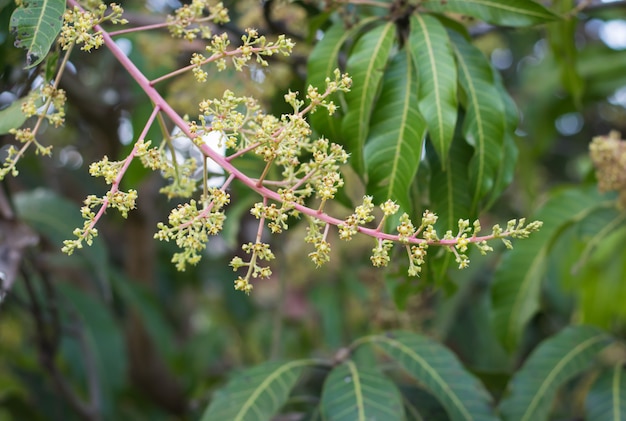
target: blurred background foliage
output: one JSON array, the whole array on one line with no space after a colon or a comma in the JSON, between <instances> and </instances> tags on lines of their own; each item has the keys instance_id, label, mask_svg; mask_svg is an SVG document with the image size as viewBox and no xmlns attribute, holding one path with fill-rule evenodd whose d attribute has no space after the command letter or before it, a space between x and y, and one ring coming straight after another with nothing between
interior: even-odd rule
<instances>
[{"instance_id":1,"label":"blurred background foliage","mask_svg":"<svg viewBox=\"0 0 626 421\"><path fill-rule=\"evenodd\" d=\"M90 54L75 52L70 59L75 70L66 73L60 86L68 92L67 124L62 129L44 131L45 143L55 145L50 160L30 155L20 163L20 176L3 181L3 202L10 203L17 218L2 224L20 224L22 231L4 228L3 247L29 235L38 238L37 244L25 246L17 280L0 305L0 420L79 420L91 416L81 402L98 402L103 419L144 420L198 419L214 391L233 370L277 358L331 357L357 337L397 327L427 334L446 344L498 396L514 370L537 343L571 323L585 322L597 325L623 338L626 316L626 228L620 219L591 250L588 241L622 214L610 207L593 210L588 217L555 228L541 280L540 308L529 321L520 344L508 354L490 327L492 315L491 285L501 255L473 256L470 269L435 275L438 263L433 261L421 279L405 279L401 260L387 270L373 270L368 259L372 240L362 237L348 244L333 240L332 262L319 270L303 255L311 251L302 243L303 225L273 240L272 248L278 256L273 279L258 283L249 298L232 289L233 273L228 264L240 244L253 237L257 223L245 212L256 197L240 185L233 185L229 220L222 236L212 241L201 264L181 273L170 262L173 245L152 240L156 223L166 219L171 203L163 203L158 193L162 180L133 165L123 182L139 189L139 206L125 221L112 212L98 224L101 235L93 245L68 258L59 251L62 243L82 221L78 205L88 193L103 194L106 186L88 175L88 164L104 155L121 158L152 110L137 87L104 49ZM480 216L484 226L535 213L557 192L570 188L596 191L588 147L591 137L614 130L626 132L626 1L593 1L574 19L535 28L510 29L465 21L477 45L497 69L520 110L521 121L515 137L519 152L514 182L489 212ZM201 99L221 96L224 89L259 98L270 113L285 112L284 91L304 89L307 57L329 14L316 1L225 1L233 21L223 28L235 35L251 25L269 36L285 32L298 43L292 57L273 59L268 69L251 67L248 71L214 73L202 88L183 77L161 86L172 106L193 116ZM152 31L122 37L118 41L149 78L187 64L194 46L170 39L166 32ZM23 72L23 52L15 48L7 25L15 4L9 0L0 0L0 109L27 91L37 74ZM148 24L179 5L176 0L121 1L132 24ZM577 389L564 390L554 415L566 420L576 414ZM572 0L546 2L556 11L572 10ZM346 201L360 197L364 191L347 191ZM435 406L431 420L446 418ZM253 168L261 163L251 160L239 164ZM346 178L358 182L357 177L346 168ZM608 359L621 360L623 352L618 351ZM589 193L584 200L597 200L597 193ZM3 134L2 149L11 140Z\"/></svg>"}]
</instances>

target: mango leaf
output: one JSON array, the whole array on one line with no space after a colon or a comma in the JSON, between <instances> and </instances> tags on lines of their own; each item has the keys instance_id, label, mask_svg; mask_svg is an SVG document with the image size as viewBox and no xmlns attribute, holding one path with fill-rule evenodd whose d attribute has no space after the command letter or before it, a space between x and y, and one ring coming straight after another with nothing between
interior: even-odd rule
<instances>
[{"instance_id":1,"label":"mango leaf","mask_svg":"<svg viewBox=\"0 0 626 421\"><path fill-rule=\"evenodd\" d=\"M14 196L14 203L18 217L39 233L43 234L50 242L60 250L64 240L68 238L74 229L83 225L83 219L77 206L72 202L60 196L51 190L39 188L22 192ZM93 244L78 251L80 255L84 257L91 266L103 291L107 294L109 289L107 273L108 269L107 264L108 258L107 251L101 239L95 238Z\"/></svg>"},{"instance_id":2,"label":"mango leaf","mask_svg":"<svg viewBox=\"0 0 626 421\"><path fill-rule=\"evenodd\" d=\"M576 32L580 22L575 15L567 19L552 23L547 26L549 44L554 57L559 65L562 86L572 97L577 107L581 109L585 82L579 73L577 67L578 49L576 45ZM554 4L562 12L566 13L571 10L576 6L574 0L563 0Z\"/></svg>"},{"instance_id":3,"label":"mango leaf","mask_svg":"<svg viewBox=\"0 0 626 421\"><path fill-rule=\"evenodd\" d=\"M480 50L473 46L460 35L450 31L450 37L457 62L460 84L465 94L464 100L465 117L463 123L463 133L467 142L474 147L474 154L470 162L470 182L473 188L472 209L477 209L478 203L493 187L501 165L502 165L503 139L505 127L505 108L494 82L493 71L490 64Z\"/></svg>"},{"instance_id":4,"label":"mango leaf","mask_svg":"<svg viewBox=\"0 0 626 421\"><path fill-rule=\"evenodd\" d=\"M529 238L516 243L514 249L506 254L496 270L492 292L493 313L492 324L497 337L508 351L512 352L516 347L527 323L539 308L540 288L546 267L546 258L554 237L567 225L581 220L596 209L607 205L608 200L594 189L572 189L559 191L552 195L543 207L531 218L543 221L543 227Z\"/></svg>"},{"instance_id":5,"label":"mango leaf","mask_svg":"<svg viewBox=\"0 0 626 421\"><path fill-rule=\"evenodd\" d=\"M415 15L411 17L410 26L409 47L418 71L419 85L418 90L419 108L427 124L430 138L445 170L447 160L447 156L454 133L457 116L457 71L446 31L441 23L433 17L426 15Z\"/></svg>"},{"instance_id":6,"label":"mango leaf","mask_svg":"<svg viewBox=\"0 0 626 421\"><path fill-rule=\"evenodd\" d=\"M449 168L444 169L438 156L432 149L432 144L427 149L427 154L430 164L431 171L430 186L430 200L432 209L436 210L439 219L436 224L436 230L442 234L447 230L458 228L458 220L461 218L465 219L471 216L471 191L468 178L468 164L473 153L472 148L460 138L455 137L449 151Z\"/></svg>"},{"instance_id":7,"label":"mango leaf","mask_svg":"<svg viewBox=\"0 0 626 421\"><path fill-rule=\"evenodd\" d=\"M286 401L291 390L299 378L303 368L314 363L309 360L299 360L288 362L268 362L243 371L234 376L223 389L217 391L201 419L203 421L225 420L234 421L269 421L282 407Z\"/></svg>"},{"instance_id":8,"label":"mango leaf","mask_svg":"<svg viewBox=\"0 0 626 421\"><path fill-rule=\"evenodd\" d=\"M417 90L415 69L408 51L404 49L394 57L385 74L381 95L376 104L372 115L370 135L365 146L365 164L368 177L368 194L373 195L377 202L383 202L389 199L396 201L405 211L410 212L412 207L409 197L409 189L417 172L421 157L426 129L426 125L417 108Z\"/></svg>"},{"instance_id":9,"label":"mango leaf","mask_svg":"<svg viewBox=\"0 0 626 421\"><path fill-rule=\"evenodd\" d=\"M369 31L359 38L347 62L347 72L351 75L353 82L351 91L345 94L345 98L347 105L347 112L342 123L342 133L348 151L351 155L351 164L358 174L363 175L364 169L363 147L368 134L371 114L377 92L383 76L395 35L395 26L393 22L388 22Z\"/></svg>"},{"instance_id":10,"label":"mango leaf","mask_svg":"<svg viewBox=\"0 0 626 421\"><path fill-rule=\"evenodd\" d=\"M416 379L429 390L445 408L452 421L467 420L483 420L494 421L498 419L495 415L492 405L492 399L479 380L465 370L454 354L450 350L426 337L408 332L397 331L384 335L373 336L370 340L382 349L387 355L401 366L408 374Z\"/></svg>"},{"instance_id":11,"label":"mango leaf","mask_svg":"<svg viewBox=\"0 0 626 421\"><path fill-rule=\"evenodd\" d=\"M324 33L323 37L315 46L311 52L307 64L307 86L311 85L316 88L322 93L325 88L325 79L328 77L334 79L333 71L339 67L339 54L346 41L352 38L366 25L372 22L374 19L364 19L352 28L347 29L342 21L334 23ZM322 135L332 139L335 143L339 143L341 136L341 117L343 113L341 107L333 116L329 115L326 109L321 108L308 116L312 127ZM331 100L337 105L339 105L339 94L335 93L328 98L329 102Z\"/></svg>"},{"instance_id":12,"label":"mango leaf","mask_svg":"<svg viewBox=\"0 0 626 421\"><path fill-rule=\"evenodd\" d=\"M43 61L55 40L61 29L63 14L65 10L65 0L24 0L20 6L14 10L10 20L10 30L16 36L15 46L27 50L26 62L27 64L26 68L32 68Z\"/></svg>"},{"instance_id":13,"label":"mango leaf","mask_svg":"<svg viewBox=\"0 0 626 421\"><path fill-rule=\"evenodd\" d=\"M590 421L606 421L610 420L617 421L622 420L626 415L626 377L623 364L617 364L611 368L604 370L597 378L587 395L585 403L585 409L586 415L585 420Z\"/></svg>"},{"instance_id":14,"label":"mango leaf","mask_svg":"<svg viewBox=\"0 0 626 421\"><path fill-rule=\"evenodd\" d=\"M92 357L99 383L106 412L114 411L115 394L120 391L126 381L127 369L126 349L122 330L115 320L110 312L102 302L72 286L66 283L59 285L58 289L63 297L71 304L82 324L80 329L88 348L86 352L89 352ZM75 364L75 360L70 363Z\"/></svg>"},{"instance_id":15,"label":"mango leaf","mask_svg":"<svg viewBox=\"0 0 626 421\"><path fill-rule=\"evenodd\" d=\"M535 1L529 0L448 0L444 1L438 0L425 0L420 4L428 10L436 12L453 12L471 16L492 24L508 26L529 26L544 23L558 19L558 16Z\"/></svg>"},{"instance_id":16,"label":"mango leaf","mask_svg":"<svg viewBox=\"0 0 626 421\"><path fill-rule=\"evenodd\" d=\"M502 400L500 406L500 411L505 421L540 421L548 419L549 414L553 400L560 386L573 377L587 368L597 353L607 346L612 340L604 331L592 326L570 326L542 343L533 351L522 367L514 376L509 385L510 394Z\"/></svg>"},{"instance_id":17,"label":"mango leaf","mask_svg":"<svg viewBox=\"0 0 626 421\"><path fill-rule=\"evenodd\" d=\"M26 120L26 115L21 111L22 104L27 101L24 99L20 99L22 100L17 100L7 107L1 110L0 111L0 135L9 133L9 129L18 128L22 126Z\"/></svg>"},{"instance_id":18,"label":"mango leaf","mask_svg":"<svg viewBox=\"0 0 626 421\"><path fill-rule=\"evenodd\" d=\"M349 360L343 364L333 369L324 382L321 399L321 413L326 421L360 421L373 420L400 421L404 420L404 412L401 395L394 383L373 367L358 365Z\"/></svg>"},{"instance_id":19,"label":"mango leaf","mask_svg":"<svg viewBox=\"0 0 626 421\"><path fill-rule=\"evenodd\" d=\"M489 209L500 196L512 181L515 174L515 169L518 156L518 150L514 133L517 127L519 118L519 113L516 104L506 90L498 72L493 72L495 84L499 95L505 107L505 129L503 135L503 147L502 162L495 180L494 186L486 203L483 209Z\"/></svg>"}]
</instances>

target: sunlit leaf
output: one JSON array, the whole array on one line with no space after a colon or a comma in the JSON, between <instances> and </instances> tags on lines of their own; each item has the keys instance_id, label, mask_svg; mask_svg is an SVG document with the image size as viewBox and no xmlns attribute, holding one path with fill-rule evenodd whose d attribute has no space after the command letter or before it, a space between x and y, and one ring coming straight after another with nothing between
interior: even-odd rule
<instances>
[{"instance_id":1,"label":"sunlit leaf","mask_svg":"<svg viewBox=\"0 0 626 421\"><path fill-rule=\"evenodd\" d=\"M423 336L407 332L398 331L383 335L372 336L371 341L381 348L388 356L402 367L409 375L413 377L426 387L439 401L445 408L452 421L467 420L477 421L482 420L494 421L498 419L495 415L492 405L492 399L479 380L465 370L453 353L443 346Z\"/></svg>"},{"instance_id":2,"label":"sunlit leaf","mask_svg":"<svg viewBox=\"0 0 626 421\"><path fill-rule=\"evenodd\" d=\"M473 189L472 208L476 209L479 201L494 187L495 180L502 164L503 148L503 139L505 127L505 108L494 82L493 71L489 63L483 54L460 35L450 31L450 36L458 67L460 84L464 92L464 100L465 115L463 123L463 133L465 138L474 148L474 154L470 163L470 181Z\"/></svg>"},{"instance_id":3,"label":"sunlit leaf","mask_svg":"<svg viewBox=\"0 0 626 421\"><path fill-rule=\"evenodd\" d=\"M347 112L342 123L342 134L345 140L348 151L351 155L351 163L359 175L364 173L364 163L363 148L368 134L371 114L378 89L382 79L395 35L395 25L391 21L369 31L359 38L351 53L347 63L347 72L352 76L353 84L350 92L346 93Z\"/></svg>"},{"instance_id":4,"label":"sunlit leaf","mask_svg":"<svg viewBox=\"0 0 626 421\"><path fill-rule=\"evenodd\" d=\"M20 6L16 8L11 17L10 24L11 31L16 37L15 46L27 49L26 68L32 68L41 62L46 56L61 29L62 23L62 17L65 10L65 0L24 0Z\"/></svg>"},{"instance_id":5,"label":"sunlit leaf","mask_svg":"<svg viewBox=\"0 0 626 421\"><path fill-rule=\"evenodd\" d=\"M547 202L532 218L543 221L543 227L527 239L515 243L514 249L506 254L497 268L492 289L493 311L492 324L497 337L510 353L516 348L526 325L539 308L540 289L546 266L546 258L554 236L567 225L579 221L599 207L606 205L607 199L598 194L596 189L571 189L559 191L552 195Z\"/></svg>"},{"instance_id":6,"label":"sunlit leaf","mask_svg":"<svg viewBox=\"0 0 626 421\"><path fill-rule=\"evenodd\" d=\"M349 360L333 369L324 382L321 399L321 412L326 421L362 421L373 420L400 421L404 420L404 412L400 393L394 384L378 370L374 368L355 364L355 362Z\"/></svg>"},{"instance_id":7,"label":"sunlit leaf","mask_svg":"<svg viewBox=\"0 0 626 421\"><path fill-rule=\"evenodd\" d=\"M598 328L587 326L566 327L562 332L542 342L525 362L521 369L517 371L509 385L509 394L502 401L500 405L500 411L505 421L542 421L548 419L552 403L559 387L568 380L587 368L597 353L607 346L611 340L607 334Z\"/></svg>"},{"instance_id":8,"label":"sunlit leaf","mask_svg":"<svg viewBox=\"0 0 626 421\"><path fill-rule=\"evenodd\" d=\"M234 376L223 389L217 390L201 421L227 420L232 421L269 421L282 407L286 401L293 387L299 378L303 368L312 364L311 360L299 360L288 362L269 362L243 371Z\"/></svg>"},{"instance_id":9,"label":"sunlit leaf","mask_svg":"<svg viewBox=\"0 0 626 421\"><path fill-rule=\"evenodd\" d=\"M457 71L446 30L439 21L429 15L415 15L411 17L409 47L418 71L419 84L418 88L419 108L426 121L430 139L445 168L447 167L447 155L454 133L457 116Z\"/></svg>"},{"instance_id":10,"label":"sunlit leaf","mask_svg":"<svg viewBox=\"0 0 626 421\"><path fill-rule=\"evenodd\" d=\"M509 26L529 26L544 23L557 19L559 17L537 2L530 0L448 0L444 1L438 0L426 0L421 3L426 9L438 12L451 12L458 13L474 17L493 24Z\"/></svg>"},{"instance_id":11,"label":"sunlit leaf","mask_svg":"<svg viewBox=\"0 0 626 421\"><path fill-rule=\"evenodd\" d=\"M604 370L595 381L586 398L585 405L586 415L585 420L590 421L619 421L626 417L626 374L623 364L617 364L611 368Z\"/></svg>"},{"instance_id":12,"label":"sunlit leaf","mask_svg":"<svg viewBox=\"0 0 626 421\"><path fill-rule=\"evenodd\" d=\"M417 108L417 91L415 69L407 50L403 50L394 57L385 74L381 95L376 103L371 122L370 136L365 146L365 162L368 179L368 194L373 195L377 202L381 203L388 199L396 201L405 211L410 212L412 207L409 197L409 189L418 168L421 159L426 126Z\"/></svg>"}]
</instances>

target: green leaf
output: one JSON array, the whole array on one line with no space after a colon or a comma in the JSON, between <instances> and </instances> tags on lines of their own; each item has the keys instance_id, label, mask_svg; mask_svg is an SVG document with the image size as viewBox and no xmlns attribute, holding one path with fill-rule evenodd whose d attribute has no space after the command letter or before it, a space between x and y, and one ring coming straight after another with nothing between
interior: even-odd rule
<instances>
[{"instance_id":1,"label":"green leaf","mask_svg":"<svg viewBox=\"0 0 626 421\"><path fill-rule=\"evenodd\" d=\"M395 384L374 368L355 364L355 362L349 360L332 370L324 383L321 399L321 412L326 421L362 421L371 420L400 421L404 420L404 413L401 395Z\"/></svg>"},{"instance_id":2,"label":"green leaf","mask_svg":"<svg viewBox=\"0 0 626 421\"><path fill-rule=\"evenodd\" d=\"M551 196L547 202L532 218L543 221L543 227L527 239L517 242L514 249L506 254L497 268L492 290L493 310L492 324L496 335L509 352L515 349L523 333L526 324L539 308L540 289L546 266L546 258L554 237L566 226L582 219L599 207L606 206L608 201L594 189L570 189L557 192Z\"/></svg>"},{"instance_id":3,"label":"green leaf","mask_svg":"<svg viewBox=\"0 0 626 421\"><path fill-rule=\"evenodd\" d=\"M540 421L548 419L552 402L560 386L573 377L587 368L597 353L607 346L612 340L603 330L590 326L576 326L566 328L556 335L544 341L532 353L522 367L514 376L509 385L510 394L503 399L500 405L500 411L505 421Z\"/></svg>"},{"instance_id":4,"label":"green leaf","mask_svg":"<svg viewBox=\"0 0 626 421\"><path fill-rule=\"evenodd\" d=\"M216 392L212 401L202 417L202 421L226 420L233 421L269 421L282 407L286 401L291 390L300 376L303 367L314 364L309 360L298 360L289 362L268 362L241 372L234 376L223 389Z\"/></svg>"},{"instance_id":5,"label":"green leaf","mask_svg":"<svg viewBox=\"0 0 626 421\"><path fill-rule=\"evenodd\" d=\"M598 377L586 397L585 406L586 415L585 420L590 421L619 421L626 417L626 377L623 364L617 364L611 368L604 370Z\"/></svg>"},{"instance_id":6,"label":"green leaf","mask_svg":"<svg viewBox=\"0 0 626 421\"><path fill-rule=\"evenodd\" d=\"M416 379L430 391L445 408L452 421L467 420L484 420L493 421L497 420L492 405L492 399L479 380L465 370L454 354L443 346L423 336L407 332L397 331L384 335L373 336L370 340L382 349L387 355L401 366L408 374Z\"/></svg>"},{"instance_id":7,"label":"green leaf","mask_svg":"<svg viewBox=\"0 0 626 421\"><path fill-rule=\"evenodd\" d=\"M372 109L385 69L395 35L395 25L391 21L369 31L359 38L348 59L346 70L353 80L351 91L345 94L345 98L347 105L347 112L342 123L342 133L348 151L351 155L351 163L357 173L361 175L364 173L364 162L363 149L368 133Z\"/></svg>"},{"instance_id":8,"label":"green leaf","mask_svg":"<svg viewBox=\"0 0 626 421\"><path fill-rule=\"evenodd\" d=\"M494 186L502 161L503 139L505 127L505 108L495 84L491 65L480 51L455 32L450 32L450 37L457 62L460 84L465 94L464 108L466 112L463 124L463 133L467 142L474 147L474 154L470 162L470 182L474 190L472 202L472 208L477 209L478 203Z\"/></svg>"},{"instance_id":9,"label":"green leaf","mask_svg":"<svg viewBox=\"0 0 626 421\"><path fill-rule=\"evenodd\" d=\"M426 125L417 108L417 91L415 69L408 51L404 49L394 57L385 74L381 95L375 106L372 116L370 134L365 147L365 164L368 177L368 193L374 196L377 202L381 203L389 199L396 201L405 211L410 212L412 207L409 197L409 189L417 172L421 157L426 129Z\"/></svg>"},{"instance_id":10,"label":"green leaf","mask_svg":"<svg viewBox=\"0 0 626 421\"><path fill-rule=\"evenodd\" d=\"M26 68L32 68L43 61L55 40L61 29L63 14L65 10L65 0L24 0L21 6L16 9L11 16L10 25L10 29L16 38L15 47L27 49L27 55L26 60L27 64Z\"/></svg>"},{"instance_id":11,"label":"green leaf","mask_svg":"<svg viewBox=\"0 0 626 421\"><path fill-rule=\"evenodd\" d=\"M115 395L125 384L127 372L127 364L125 343L122 331L109 311L102 302L72 286L68 284L60 284L58 288L63 297L70 302L82 324L80 331L86 342L88 349L88 353L92 356L98 378L97 378L107 411L113 411Z\"/></svg>"},{"instance_id":12,"label":"green leaf","mask_svg":"<svg viewBox=\"0 0 626 421\"><path fill-rule=\"evenodd\" d=\"M363 20L353 27L348 29L342 21L332 24L324 33L323 37L312 50L307 62L307 78L306 85L316 87L321 93L325 88L325 78L334 78L333 71L339 67L339 55L345 43L353 37L366 25L375 20L371 18ZM340 143L341 137L341 118L344 111L340 108L333 116L329 115L326 109L321 108L309 115L311 126L322 135L331 139L336 143ZM339 105L339 93L335 93L327 98Z\"/></svg>"},{"instance_id":13,"label":"green leaf","mask_svg":"<svg viewBox=\"0 0 626 421\"><path fill-rule=\"evenodd\" d=\"M448 0L444 1L438 0L426 0L421 3L427 10L438 12L453 12L471 16L492 24L508 26L529 26L544 23L558 19L558 16L553 13L540 4L530 0Z\"/></svg>"},{"instance_id":14,"label":"green leaf","mask_svg":"<svg viewBox=\"0 0 626 421\"><path fill-rule=\"evenodd\" d=\"M446 30L439 21L429 15L415 15L411 17L410 26L409 47L418 71L419 85L418 89L419 103L419 108L428 126L430 140L439 156L444 168L446 168L447 156L454 133L457 117L457 71Z\"/></svg>"},{"instance_id":15,"label":"green leaf","mask_svg":"<svg viewBox=\"0 0 626 421\"><path fill-rule=\"evenodd\" d=\"M24 99L20 99L22 100L17 100L7 107L1 110L0 111L0 135L9 133L9 130L12 129L21 127L27 119L26 115L21 111L22 104L27 101Z\"/></svg>"},{"instance_id":16,"label":"green leaf","mask_svg":"<svg viewBox=\"0 0 626 421\"><path fill-rule=\"evenodd\" d=\"M60 250L64 240L68 238L76 227L81 227L84 221L76 204L58 195L50 190L40 188L15 194L14 203L18 217L38 232L46 236L49 241ZM101 239L96 238L91 246L78 250L79 254L85 258L93 268L102 289L108 293L108 285L107 264L108 258L107 251Z\"/></svg>"},{"instance_id":17,"label":"green leaf","mask_svg":"<svg viewBox=\"0 0 626 421\"><path fill-rule=\"evenodd\" d=\"M439 218L435 227L442 235L446 230L458 228L458 219L471 217L471 191L468 178L468 164L473 153L472 148L459 137L455 137L449 151L448 168L444 169L438 156L432 149L432 144L427 149L427 156L429 160L431 169L430 188L430 201Z\"/></svg>"}]
</instances>

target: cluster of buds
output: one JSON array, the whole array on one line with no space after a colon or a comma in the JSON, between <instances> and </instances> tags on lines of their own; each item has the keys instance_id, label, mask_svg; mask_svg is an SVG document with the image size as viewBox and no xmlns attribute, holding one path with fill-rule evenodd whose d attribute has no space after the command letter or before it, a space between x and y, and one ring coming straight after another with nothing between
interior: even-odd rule
<instances>
[{"instance_id":1,"label":"cluster of buds","mask_svg":"<svg viewBox=\"0 0 626 421\"><path fill-rule=\"evenodd\" d=\"M168 16L167 21L170 32L175 38L183 38L189 41L195 40L199 36L204 39L210 39L212 36L212 31L208 23L220 24L229 22L228 9L225 8L222 2L212 5L206 0L194 0L189 4L184 5L176 10L174 15ZM208 10L208 16L204 16L204 12Z\"/></svg>"},{"instance_id":2,"label":"cluster of buds","mask_svg":"<svg viewBox=\"0 0 626 421\"><path fill-rule=\"evenodd\" d=\"M121 18L123 11L121 6L114 3L109 4L111 11L107 14L108 7L101 2L94 10L85 10L75 6L73 9L67 9L63 17L64 21L57 41L63 50L68 50L74 45L82 45L81 50L90 52L93 49L97 49L105 43L101 33L93 31L94 26L99 25L106 21L116 24L126 24L128 20Z\"/></svg>"},{"instance_id":3,"label":"cluster of buds","mask_svg":"<svg viewBox=\"0 0 626 421\"><path fill-rule=\"evenodd\" d=\"M602 136L594 137L590 145L590 156L595 167L598 181L598 187L601 192L617 191L619 196L618 203L621 209L626 209L626 141L622 140L620 133L613 131L607 136Z\"/></svg>"}]
</instances>

